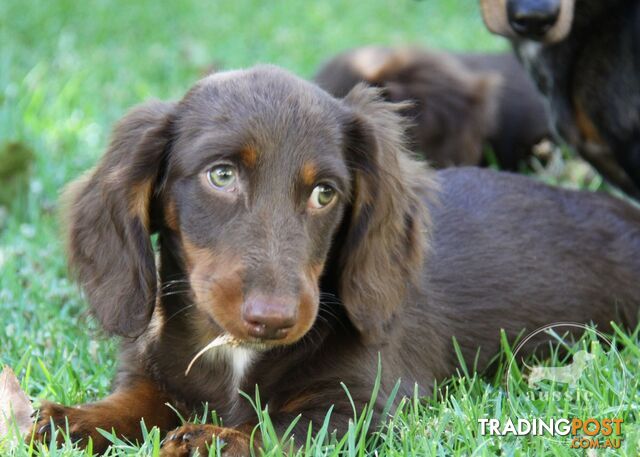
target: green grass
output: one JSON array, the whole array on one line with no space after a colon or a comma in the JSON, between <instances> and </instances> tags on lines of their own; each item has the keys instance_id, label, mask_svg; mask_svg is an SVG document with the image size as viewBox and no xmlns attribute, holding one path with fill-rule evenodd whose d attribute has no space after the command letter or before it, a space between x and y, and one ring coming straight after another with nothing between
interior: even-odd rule
<instances>
[{"instance_id":1,"label":"green grass","mask_svg":"<svg viewBox=\"0 0 640 457\"><path fill-rule=\"evenodd\" d=\"M117 342L100 336L98 325L86 315L86 307L75 286L68 280L56 213L58 194L63 185L93 164L102 152L111 125L132 105L151 97L177 98L210 68L236 68L269 61L309 77L324 59L341 50L355 45L418 43L451 50L505 50L505 42L486 33L475 0L370 0L359 2L343 0L306 1L292 0L174 1L95 1L57 0L33 2L2 0L0 4L0 153L15 144L35 155L27 180L9 208L0 209L0 364L12 365L29 395L68 404L87 402L107 395L115 369ZM452 378L431 398L407 398L392 415L388 426L375 436L367 435L367 414L362 414L345 437L331 437L328 429L309 439L306 448L309 455L447 455L573 455L566 445L538 438L494 438L478 436L477 418L491 416L506 418L510 413L503 384L499 378L482 378L461 366L461 376ZM624 414L626 428L622 455L639 455L640 434L638 430L640 342L637 333L616 335L622 356L633 374L627 387L631 393ZM141 447L118 443L114 455L156 455L160 440L156 430L151 430ZM591 172L547 175L542 171L543 179L599 188L600 182ZM590 387L596 399L589 407L606 412L612 401L598 384ZM280 455L282 449L269 429L268 415L261 414L261 426L271 439L267 455ZM30 449L7 441L0 443L0 455L31 455ZM606 356L601 354L597 364L615 389L618 385ZM68 446L42 452L51 456L79 456L88 454ZM558 412L559 404L551 404L541 414L549 417Z\"/></svg>"}]
</instances>

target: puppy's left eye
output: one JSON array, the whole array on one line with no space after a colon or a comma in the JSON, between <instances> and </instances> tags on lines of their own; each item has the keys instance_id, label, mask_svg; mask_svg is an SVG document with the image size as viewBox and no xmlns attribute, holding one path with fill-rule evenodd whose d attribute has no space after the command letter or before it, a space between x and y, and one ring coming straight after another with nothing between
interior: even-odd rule
<instances>
[{"instance_id":1,"label":"puppy's left eye","mask_svg":"<svg viewBox=\"0 0 640 457\"><path fill-rule=\"evenodd\" d=\"M207 177L210 184L215 188L220 190L229 191L233 190L237 179L235 168L231 165L216 165L207 172Z\"/></svg>"},{"instance_id":2,"label":"puppy's left eye","mask_svg":"<svg viewBox=\"0 0 640 457\"><path fill-rule=\"evenodd\" d=\"M336 196L336 192L334 188L326 184L319 184L314 188L308 201L308 207L312 209L319 209L323 208L327 206L333 202Z\"/></svg>"}]
</instances>

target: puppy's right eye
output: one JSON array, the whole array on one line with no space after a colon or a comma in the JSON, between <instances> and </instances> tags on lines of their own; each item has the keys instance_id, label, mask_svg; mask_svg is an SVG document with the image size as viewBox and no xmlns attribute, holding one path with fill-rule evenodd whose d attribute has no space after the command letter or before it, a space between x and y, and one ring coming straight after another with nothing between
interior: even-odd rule
<instances>
[{"instance_id":1,"label":"puppy's right eye","mask_svg":"<svg viewBox=\"0 0 640 457\"><path fill-rule=\"evenodd\" d=\"M237 176L236 169L231 165L224 164L215 166L207 172L207 177L209 182L215 189L229 192L234 190L236 186L235 185L237 181Z\"/></svg>"},{"instance_id":2,"label":"puppy's right eye","mask_svg":"<svg viewBox=\"0 0 640 457\"><path fill-rule=\"evenodd\" d=\"M336 192L334 188L326 184L318 184L313 190L308 202L307 206L311 209L316 210L321 209L330 205L334 200L336 196Z\"/></svg>"}]
</instances>

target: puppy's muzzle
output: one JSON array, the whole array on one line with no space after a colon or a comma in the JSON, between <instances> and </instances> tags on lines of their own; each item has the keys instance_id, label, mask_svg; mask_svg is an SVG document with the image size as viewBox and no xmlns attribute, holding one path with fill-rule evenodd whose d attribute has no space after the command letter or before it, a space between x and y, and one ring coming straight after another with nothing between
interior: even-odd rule
<instances>
[{"instance_id":1,"label":"puppy's muzzle","mask_svg":"<svg viewBox=\"0 0 640 457\"><path fill-rule=\"evenodd\" d=\"M508 0L507 5L507 13L509 24L516 33L524 38L535 39L541 39L556 23L560 14L561 4L560 0Z\"/></svg>"}]
</instances>

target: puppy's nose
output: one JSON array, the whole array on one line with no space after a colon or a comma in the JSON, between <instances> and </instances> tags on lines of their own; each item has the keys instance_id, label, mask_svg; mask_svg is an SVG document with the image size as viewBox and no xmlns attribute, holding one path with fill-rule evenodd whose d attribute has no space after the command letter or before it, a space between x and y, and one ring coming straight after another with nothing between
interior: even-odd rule
<instances>
[{"instance_id":1,"label":"puppy's nose","mask_svg":"<svg viewBox=\"0 0 640 457\"><path fill-rule=\"evenodd\" d=\"M242 315L246 329L249 335L256 338L272 340L283 339L294 325L296 320L296 308L295 304L292 300L256 298L247 300L244 305Z\"/></svg>"},{"instance_id":2,"label":"puppy's nose","mask_svg":"<svg viewBox=\"0 0 640 457\"><path fill-rule=\"evenodd\" d=\"M561 4L561 0L508 0L507 5L507 12L509 22L514 31L524 38L538 39L543 37L546 32L555 24L559 16Z\"/></svg>"}]
</instances>

